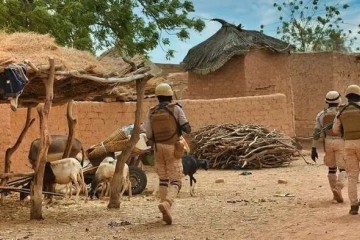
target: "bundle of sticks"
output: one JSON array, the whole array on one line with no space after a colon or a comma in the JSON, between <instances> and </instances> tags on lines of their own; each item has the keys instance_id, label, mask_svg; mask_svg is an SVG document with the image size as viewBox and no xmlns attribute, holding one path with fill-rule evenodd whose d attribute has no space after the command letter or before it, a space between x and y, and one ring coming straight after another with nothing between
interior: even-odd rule
<instances>
[{"instance_id":1,"label":"bundle of sticks","mask_svg":"<svg viewBox=\"0 0 360 240\"><path fill-rule=\"evenodd\" d=\"M192 154L199 159L206 159L210 162L210 167L214 168L231 169L241 169L270 168L288 166L293 159L297 150L294 145L294 140L286 135L275 130L271 131L261 125L247 124L224 124L220 125L209 125L200 129L193 134L192 141Z\"/></svg>"}]
</instances>

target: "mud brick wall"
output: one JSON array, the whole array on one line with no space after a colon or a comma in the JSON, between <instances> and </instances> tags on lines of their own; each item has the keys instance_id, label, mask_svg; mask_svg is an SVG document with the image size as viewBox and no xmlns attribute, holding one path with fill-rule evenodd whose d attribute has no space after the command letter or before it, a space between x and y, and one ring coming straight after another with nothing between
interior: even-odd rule
<instances>
[{"instance_id":1,"label":"mud brick wall","mask_svg":"<svg viewBox=\"0 0 360 240\"><path fill-rule=\"evenodd\" d=\"M5 153L6 149L12 146L12 139L11 141L12 136L12 132L10 124L11 123L10 110L11 112L9 105L0 104L0 113L1 111L0 118L0 126L1 140L0 144L1 148L0 149L0 154L2 154L0 157L0 172L4 172L4 165Z\"/></svg>"},{"instance_id":2,"label":"mud brick wall","mask_svg":"<svg viewBox=\"0 0 360 240\"><path fill-rule=\"evenodd\" d=\"M180 101L191 125L194 131L205 125L227 123L252 123L264 125L272 129L276 129L282 131L291 136L294 136L295 131L291 122L283 117L283 112L287 107L285 94L275 94L274 95L208 100L184 100ZM121 103L117 102L111 103L75 102L73 109L73 113L78 122L76 126L76 137L80 139L86 149L91 145L99 143L107 137L118 128L134 122L135 103ZM15 113L11 111L9 105L0 105L2 112L2 117L6 116L0 123L1 129L3 129L3 140L0 144L0 153L4 154L0 158L1 172L3 172L3 163L5 151L8 146L14 144L23 127L26 116L26 109L19 109ZM32 116L37 119L29 130L17 152L13 156L12 170L16 169L16 171L29 170L27 157L29 148L31 143L34 139L39 137L39 122L37 113L34 109ZM49 120L49 128L50 134L67 134L66 106L58 106L51 109ZM150 107L156 104L156 99L151 100L146 100L143 109L143 119Z\"/></svg>"},{"instance_id":3,"label":"mud brick wall","mask_svg":"<svg viewBox=\"0 0 360 240\"><path fill-rule=\"evenodd\" d=\"M161 75L166 77L168 74L178 72L184 72L184 70L181 66L180 64L169 64L155 63L155 65L162 69L162 71Z\"/></svg>"},{"instance_id":4,"label":"mud brick wall","mask_svg":"<svg viewBox=\"0 0 360 240\"><path fill-rule=\"evenodd\" d=\"M297 136L311 136L313 131L316 114L327 106L325 102L325 96L328 91L335 90L339 91L342 96L342 102L345 103L346 99L344 95L346 89L349 84L360 84L360 62L357 60L355 55L327 52L321 53L297 53L291 55L291 77L293 89L295 117L296 133Z\"/></svg>"},{"instance_id":5,"label":"mud brick wall","mask_svg":"<svg viewBox=\"0 0 360 240\"><path fill-rule=\"evenodd\" d=\"M254 50L245 55L245 70L246 96L256 96L270 94L281 93L286 96L286 108L283 109L282 117L286 118L286 122L291 122L295 129L294 112L294 100L292 91L293 89L290 76L290 54L281 54L268 51L258 50ZM278 106L274 105L272 107L276 108Z\"/></svg>"},{"instance_id":6,"label":"mud brick wall","mask_svg":"<svg viewBox=\"0 0 360 240\"><path fill-rule=\"evenodd\" d=\"M216 99L208 100L185 100L181 101L184 107L183 107L194 130L195 131L204 126L211 124L237 123L260 124L270 128L279 130L291 136L294 136L294 130L292 122L283 117L283 113L287 106L286 96L283 94L271 94L273 95L254 96L235 98ZM276 108L272 107L276 104Z\"/></svg>"},{"instance_id":7,"label":"mud brick wall","mask_svg":"<svg viewBox=\"0 0 360 240\"><path fill-rule=\"evenodd\" d=\"M325 101L325 96L327 92L334 89L333 76L333 62L332 53L318 53L308 54L298 53L291 56L291 76L293 88L294 100L296 135L299 136L311 136L313 130L316 114L326 106Z\"/></svg>"},{"instance_id":8,"label":"mud brick wall","mask_svg":"<svg viewBox=\"0 0 360 240\"><path fill-rule=\"evenodd\" d=\"M348 55L339 53L333 53L333 73L334 89L339 91L342 95L343 102L346 102L345 93L347 86L351 84L355 84L360 85L360 59L356 55L352 54Z\"/></svg>"},{"instance_id":9,"label":"mud brick wall","mask_svg":"<svg viewBox=\"0 0 360 240\"><path fill-rule=\"evenodd\" d=\"M281 93L286 96L287 106L283 110L283 116L287 122L291 122L295 128L294 115L294 108L291 82L290 75L290 68L289 59L290 55L286 54L273 53L268 51L260 50L252 50L244 56L235 56L223 66L215 72L204 75L189 72L188 89L188 95L190 99L211 99L232 97L253 96ZM275 104L273 107L276 108Z\"/></svg>"},{"instance_id":10,"label":"mud brick wall","mask_svg":"<svg viewBox=\"0 0 360 240\"><path fill-rule=\"evenodd\" d=\"M237 97L246 96L246 87L244 65L244 56L235 56L223 66L216 71L205 75L201 75L189 72L188 88L188 92L187 92L189 99L210 99L232 97Z\"/></svg>"}]
</instances>

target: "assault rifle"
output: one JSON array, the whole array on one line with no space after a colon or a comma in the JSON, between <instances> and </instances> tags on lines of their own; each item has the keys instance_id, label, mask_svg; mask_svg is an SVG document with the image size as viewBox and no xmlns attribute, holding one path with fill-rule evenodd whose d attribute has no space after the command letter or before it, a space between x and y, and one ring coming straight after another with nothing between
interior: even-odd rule
<instances>
[{"instance_id":1,"label":"assault rifle","mask_svg":"<svg viewBox=\"0 0 360 240\"><path fill-rule=\"evenodd\" d=\"M324 131L332 129L333 125L333 123L330 123L328 124L319 130L315 135L316 136L320 137L321 133L326 132Z\"/></svg>"}]
</instances>

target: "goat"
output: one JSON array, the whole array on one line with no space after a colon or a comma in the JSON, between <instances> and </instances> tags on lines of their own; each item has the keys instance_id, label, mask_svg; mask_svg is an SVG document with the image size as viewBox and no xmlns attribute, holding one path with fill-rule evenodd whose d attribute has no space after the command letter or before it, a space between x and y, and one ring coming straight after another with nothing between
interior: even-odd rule
<instances>
[{"instance_id":1,"label":"goat","mask_svg":"<svg viewBox=\"0 0 360 240\"><path fill-rule=\"evenodd\" d=\"M69 185L70 182L74 183L76 191L76 200L78 200L80 191L81 191L81 187L84 190L85 194L85 203L87 200L88 196L87 189L86 185L84 181L84 177L82 167L78 160L74 158L65 158L63 159L51 162L50 163L51 168L55 176L55 183L60 184L67 184L70 188L70 197L72 194L71 185Z\"/></svg>"},{"instance_id":2,"label":"goat","mask_svg":"<svg viewBox=\"0 0 360 240\"><path fill-rule=\"evenodd\" d=\"M100 183L102 184L100 198L104 196L108 196L109 195L110 187L110 183L113 177L115 170L116 163L117 161L111 157L106 157L101 163L98 168L95 174L95 176L91 184L90 197L92 199L94 195L95 195ZM125 163L123 171L123 177L122 181L123 185L120 195L121 198L122 196L127 189L128 191L129 200L132 195L130 176L129 172L129 168L127 164Z\"/></svg>"},{"instance_id":3,"label":"goat","mask_svg":"<svg viewBox=\"0 0 360 240\"><path fill-rule=\"evenodd\" d=\"M43 183L43 190L53 192L55 191L55 184L67 184L67 186L70 186L70 197L72 194L71 185L69 184L73 183L75 184L76 194L76 200L78 202L79 194L82 188L85 193L85 202L87 202L88 194L86 185L84 181L84 177L82 168L80 163L77 159L73 158L66 158L51 162L46 162L45 167ZM29 194L23 193L19 195L21 200L25 198ZM53 202L52 201L52 197L50 194L49 199L50 199L49 203ZM66 189L65 196L66 196L67 191Z\"/></svg>"},{"instance_id":4,"label":"goat","mask_svg":"<svg viewBox=\"0 0 360 240\"><path fill-rule=\"evenodd\" d=\"M184 155L182 158L183 172L184 176L189 175L190 179L190 195L193 196L195 195L195 188L196 180L194 176L193 176L196 172L198 169L202 168L206 170L210 169L209 168L209 162L206 160L199 160L190 155Z\"/></svg>"}]
</instances>

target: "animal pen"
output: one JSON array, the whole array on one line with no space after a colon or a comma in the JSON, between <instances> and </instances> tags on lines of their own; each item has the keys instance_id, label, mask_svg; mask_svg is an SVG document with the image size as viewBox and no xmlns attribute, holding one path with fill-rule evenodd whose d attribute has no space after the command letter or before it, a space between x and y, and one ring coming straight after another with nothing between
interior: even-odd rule
<instances>
[{"instance_id":1,"label":"animal pen","mask_svg":"<svg viewBox=\"0 0 360 240\"><path fill-rule=\"evenodd\" d=\"M63 157L69 156L71 145L75 135L77 121L72 112L72 101L90 101L100 96L105 98L112 90L135 82L137 98L134 129L130 139L127 143L124 150L118 159L113 181L120 181L120 175L123 167L139 137L141 112L146 81L155 75L150 66L145 64L145 60L139 57L127 60L119 58L110 60L105 58L98 60L88 52L57 46L52 38L47 35L41 35L30 33L17 33L9 35L2 33L0 37L2 44L0 48L0 73L11 63L25 63L28 67L27 76L29 81L17 99L17 106L12 106L14 111L18 107L27 108L27 116L23 129L19 135L15 144L6 150L4 173L0 174L0 189L16 190L21 181L28 180L30 175L34 175L33 187L31 189L31 219L42 219L42 190L44 170L50 139L48 116L52 106L68 104L67 109L68 137ZM11 168L11 157L20 145L29 128L33 125L35 119L31 117L32 109L36 106L40 121L40 147L33 173L17 172ZM117 193L120 187L112 184L112 195L110 200L109 207L118 208L120 204ZM21 180L8 181L13 178L26 176ZM8 103L10 99L1 99L0 103Z\"/></svg>"}]
</instances>

